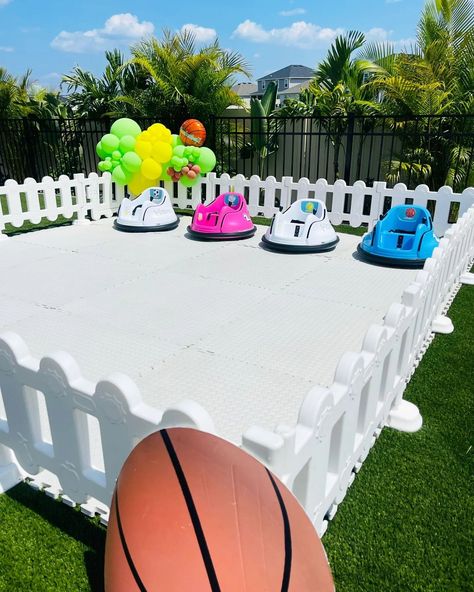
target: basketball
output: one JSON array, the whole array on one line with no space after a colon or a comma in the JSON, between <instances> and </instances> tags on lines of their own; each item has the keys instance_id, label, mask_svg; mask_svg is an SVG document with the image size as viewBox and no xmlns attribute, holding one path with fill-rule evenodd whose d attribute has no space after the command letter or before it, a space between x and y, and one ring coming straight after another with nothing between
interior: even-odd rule
<instances>
[{"instance_id":1,"label":"basketball","mask_svg":"<svg viewBox=\"0 0 474 592\"><path fill-rule=\"evenodd\" d=\"M206 137L206 131L204 126L201 122L196 119L188 119L181 125L179 134L180 138L184 145L194 146L199 147L203 145L205 141Z\"/></svg>"},{"instance_id":2,"label":"basketball","mask_svg":"<svg viewBox=\"0 0 474 592\"><path fill-rule=\"evenodd\" d=\"M311 522L294 496L265 466L236 446L216 436L188 428L172 428L153 433L140 442L131 453L120 472L113 497L107 534L105 556L105 592L163 591L172 592L233 592L238 590L280 592L334 592L334 585L323 547Z\"/></svg>"}]
</instances>

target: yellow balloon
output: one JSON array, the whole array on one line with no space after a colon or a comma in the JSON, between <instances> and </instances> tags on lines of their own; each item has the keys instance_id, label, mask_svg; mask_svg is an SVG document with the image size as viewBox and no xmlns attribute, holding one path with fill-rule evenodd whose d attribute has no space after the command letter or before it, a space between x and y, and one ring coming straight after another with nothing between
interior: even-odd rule
<instances>
[{"instance_id":1,"label":"yellow balloon","mask_svg":"<svg viewBox=\"0 0 474 592\"><path fill-rule=\"evenodd\" d=\"M171 145L172 139L172 135L170 130L168 129L166 129L162 134L160 137L160 140L166 143Z\"/></svg>"},{"instance_id":2,"label":"yellow balloon","mask_svg":"<svg viewBox=\"0 0 474 592\"><path fill-rule=\"evenodd\" d=\"M142 175L148 179L152 180L153 179L157 179L161 174L162 170L162 166L157 162L151 158L147 158L143 160L141 167L141 171Z\"/></svg>"},{"instance_id":3,"label":"yellow balloon","mask_svg":"<svg viewBox=\"0 0 474 592\"><path fill-rule=\"evenodd\" d=\"M151 154L151 157L156 161L160 163L168 162L171 158L173 154L171 144L166 143L162 141L154 142Z\"/></svg>"},{"instance_id":4,"label":"yellow balloon","mask_svg":"<svg viewBox=\"0 0 474 592\"><path fill-rule=\"evenodd\" d=\"M161 136L163 132L166 128L163 124L159 123L155 123L148 127L147 132L151 134L152 136L157 137Z\"/></svg>"},{"instance_id":5,"label":"yellow balloon","mask_svg":"<svg viewBox=\"0 0 474 592\"><path fill-rule=\"evenodd\" d=\"M128 184L128 190L136 196L140 195L143 191L149 187L153 186L153 181L146 179L140 172L136 172L133 176L131 180Z\"/></svg>"},{"instance_id":6,"label":"yellow balloon","mask_svg":"<svg viewBox=\"0 0 474 592\"><path fill-rule=\"evenodd\" d=\"M146 141L149 142L153 141L152 133L151 135L148 131L147 129L147 131L143 131L136 139L137 141L140 140Z\"/></svg>"},{"instance_id":7,"label":"yellow balloon","mask_svg":"<svg viewBox=\"0 0 474 592\"><path fill-rule=\"evenodd\" d=\"M170 130L160 123L157 123L150 126L147 130L147 134L150 134L150 137L155 141L162 141L171 144L171 137L172 135Z\"/></svg>"},{"instance_id":8,"label":"yellow balloon","mask_svg":"<svg viewBox=\"0 0 474 592\"><path fill-rule=\"evenodd\" d=\"M149 158L152 152L152 145L150 142L141 140L137 140L135 146L135 152L139 155L142 160Z\"/></svg>"}]
</instances>

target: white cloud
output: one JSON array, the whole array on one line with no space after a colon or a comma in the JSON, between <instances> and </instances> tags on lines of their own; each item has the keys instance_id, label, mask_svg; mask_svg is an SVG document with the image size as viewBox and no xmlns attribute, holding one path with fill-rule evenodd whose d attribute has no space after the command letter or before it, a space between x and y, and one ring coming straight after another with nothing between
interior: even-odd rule
<instances>
[{"instance_id":1,"label":"white cloud","mask_svg":"<svg viewBox=\"0 0 474 592\"><path fill-rule=\"evenodd\" d=\"M268 29L264 29L260 24L247 20L239 24L232 34L233 37L238 37L256 43L264 43L298 47L303 49L308 48L325 48L329 46L337 36L346 33L345 29L341 27L335 28L322 27L312 23L303 21L295 22L287 27ZM390 39L393 31L384 29L380 27L374 27L365 32L366 40L370 42L389 42L393 44L398 48L403 47L408 47L416 40L412 39L404 39L397 41Z\"/></svg>"},{"instance_id":2,"label":"white cloud","mask_svg":"<svg viewBox=\"0 0 474 592\"><path fill-rule=\"evenodd\" d=\"M375 27L364 33L365 35L366 41L384 42L389 40L389 37L392 31L388 31L382 28Z\"/></svg>"},{"instance_id":3,"label":"white cloud","mask_svg":"<svg viewBox=\"0 0 474 592\"><path fill-rule=\"evenodd\" d=\"M336 36L343 33L345 29L339 28L324 28L314 24L303 21L294 22L289 27L277 28L266 30L260 25L247 19L247 20L239 24L231 36L237 37L258 43L273 43L288 46L294 46L300 48L312 48L325 46L334 40Z\"/></svg>"},{"instance_id":4,"label":"white cloud","mask_svg":"<svg viewBox=\"0 0 474 592\"><path fill-rule=\"evenodd\" d=\"M10 0L0 0L0 6L3 6L8 4L12 1Z\"/></svg>"},{"instance_id":5,"label":"white cloud","mask_svg":"<svg viewBox=\"0 0 474 592\"><path fill-rule=\"evenodd\" d=\"M94 51L100 51L117 45L131 42L152 34L154 30L154 26L151 22L145 21L140 22L136 16L129 13L123 13L111 16L105 23L103 28L74 32L62 31L55 37L51 43L52 47L61 51L69 52L82 53Z\"/></svg>"},{"instance_id":6,"label":"white cloud","mask_svg":"<svg viewBox=\"0 0 474 592\"><path fill-rule=\"evenodd\" d=\"M292 16L305 14L306 13L306 9L302 8L294 8L296 9L284 10L280 11L278 15L286 17Z\"/></svg>"},{"instance_id":7,"label":"white cloud","mask_svg":"<svg viewBox=\"0 0 474 592\"><path fill-rule=\"evenodd\" d=\"M206 42L211 41L217 37L217 33L215 29L203 27L195 24L186 24L181 27L181 32L188 31L194 35L197 42Z\"/></svg>"},{"instance_id":8,"label":"white cloud","mask_svg":"<svg viewBox=\"0 0 474 592\"><path fill-rule=\"evenodd\" d=\"M14 51L14 48L10 46L0 46L0 52L5 52L10 53Z\"/></svg>"}]
</instances>

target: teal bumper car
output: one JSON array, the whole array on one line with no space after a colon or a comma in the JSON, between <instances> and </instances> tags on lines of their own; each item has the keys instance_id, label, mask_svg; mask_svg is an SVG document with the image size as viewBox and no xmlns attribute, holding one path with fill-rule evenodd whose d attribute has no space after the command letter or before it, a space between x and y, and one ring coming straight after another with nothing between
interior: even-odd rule
<instances>
[{"instance_id":1,"label":"teal bumper car","mask_svg":"<svg viewBox=\"0 0 474 592\"><path fill-rule=\"evenodd\" d=\"M434 234L430 212L426 208L416 205L400 205L392 208L378 221L373 230L365 235L358 247L358 251L361 257L370 262L382 265L398 267L422 267L426 259L432 256L433 250L438 246L439 241Z\"/></svg>"}]
</instances>

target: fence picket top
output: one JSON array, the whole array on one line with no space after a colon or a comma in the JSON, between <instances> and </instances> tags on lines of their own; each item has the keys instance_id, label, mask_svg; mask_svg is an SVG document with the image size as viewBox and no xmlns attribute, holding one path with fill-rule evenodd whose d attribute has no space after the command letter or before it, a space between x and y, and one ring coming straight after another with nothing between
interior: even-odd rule
<instances>
[{"instance_id":1,"label":"fence picket top","mask_svg":"<svg viewBox=\"0 0 474 592\"><path fill-rule=\"evenodd\" d=\"M363 339L362 346L362 350L372 355L378 360L383 355L383 351L389 339L389 327L376 323L370 325Z\"/></svg>"},{"instance_id":2,"label":"fence picket top","mask_svg":"<svg viewBox=\"0 0 474 592\"><path fill-rule=\"evenodd\" d=\"M399 302L393 302L389 308L384 318L384 325L394 329L400 326L404 323L408 316L407 308L403 304Z\"/></svg>"},{"instance_id":3,"label":"fence picket top","mask_svg":"<svg viewBox=\"0 0 474 592\"><path fill-rule=\"evenodd\" d=\"M360 382L363 377L365 369L364 360L360 353L346 351L341 357L336 368L334 378L334 383L350 387Z\"/></svg>"},{"instance_id":4,"label":"fence picket top","mask_svg":"<svg viewBox=\"0 0 474 592\"><path fill-rule=\"evenodd\" d=\"M162 412L144 403L139 390L135 382L129 377L121 373L113 373L108 377L98 382L95 389L94 397L97 401L97 406L101 413L101 418L112 424L125 424L127 417L133 415L138 419L143 420L150 424L158 425L162 418Z\"/></svg>"},{"instance_id":5,"label":"fence picket top","mask_svg":"<svg viewBox=\"0 0 474 592\"><path fill-rule=\"evenodd\" d=\"M69 397L72 390L75 390L91 397L95 386L84 378L78 365L74 358L68 353L63 351L59 351L43 357L39 363L39 373L47 386L45 390L45 394L52 394L56 397Z\"/></svg>"},{"instance_id":6,"label":"fence picket top","mask_svg":"<svg viewBox=\"0 0 474 592\"><path fill-rule=\"evenodd\" d=\"M15 333L8 331L0 334L0 372L8 373L8 374L16 372L16 366L22 365L24 367L30 370L34 370L39 368L39 363L37 363L31 355L29 350L26 344L20 336Z\"/></svg>"}]
</instances>

